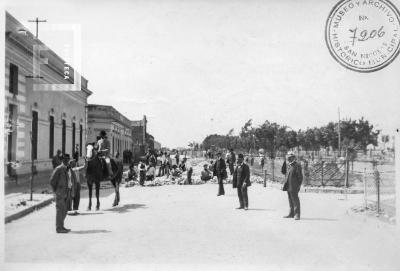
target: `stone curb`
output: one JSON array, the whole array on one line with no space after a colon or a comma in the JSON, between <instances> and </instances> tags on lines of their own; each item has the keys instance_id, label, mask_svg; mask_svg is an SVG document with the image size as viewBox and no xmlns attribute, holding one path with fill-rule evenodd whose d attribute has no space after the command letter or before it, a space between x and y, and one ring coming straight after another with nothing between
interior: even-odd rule
<instances>
[{"instance_id":1,"label":"stone curb","mask_svg":"<svg viewBox=\"0 0 400 271\"><path fill-rule=\"evenodd\" d=\"M6 217L5 218L5 223L8 223L12 221L23 217L34 211L44 207L50 204L54 200L53 198L49 198L49 199L43 201L30 207L13 214Z\"/></svg>"}]
</instances>

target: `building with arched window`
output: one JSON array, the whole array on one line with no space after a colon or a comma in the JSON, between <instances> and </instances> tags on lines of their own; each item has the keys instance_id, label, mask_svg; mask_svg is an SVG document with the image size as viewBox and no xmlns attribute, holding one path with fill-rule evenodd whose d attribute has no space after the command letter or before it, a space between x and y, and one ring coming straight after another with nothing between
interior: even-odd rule
<instances>
[{"instance_id":1,"label":"building with arched window","mask_svg":"<svg viewBox=\"0 0 400 271\"><path fill-rule=\"evenodd\" d=\"M92 93L87 86L87 80L79 75L81 82L81 88L73 91L54 90L44 87L51 85L72 84L75 80L72 71L70 78L65 79L65 69L74 70L64 60L28 31L26 31L24 26L11 15L6 12L5 67L5 121L6 125L5 136L5 169L10 162L18 161L20 166L15 170L17 174L30 173L32 158L38 171L52 169L51 159L58 149L71 155L77 144L80 156L83 155L86 131L86 111L87 99ZM35 46L40 46L45 49L39 53L39 57L48 60L40 64L40 71L39 76L34 76Z\"/></svg>"}]
</instances>

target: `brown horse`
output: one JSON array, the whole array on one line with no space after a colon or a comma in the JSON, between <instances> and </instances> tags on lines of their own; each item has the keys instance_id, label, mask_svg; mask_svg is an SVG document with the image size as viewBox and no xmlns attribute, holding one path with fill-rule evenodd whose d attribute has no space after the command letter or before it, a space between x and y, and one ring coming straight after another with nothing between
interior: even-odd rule
<instances>
[{"instance_id":1,"label":"brown horse","mask_svg":"<svg viewBox=\"0 0 400 271\"><path fill-rule=\"evenodd\" d=\"M118 205L119 201L119 185L122 179L122 174L123 168L122 161L120 164L119 160L110 159L111 161L111 167L113 172L113 176L108 176L108 173L105 162L101 157L101 155L94 148L94 143L89 143L87 147L85 163L86 173L86 177L89 193L89 204L87 210L91 210L92 202L92 192L93 184L95 184L96 198L97 199L96 210L99 210L100 206L99 196L100 190L100 182L104 180L110 180L113 185L115 189L115 197L113 205L114 206Z\"/></svg>"}]
</instances>

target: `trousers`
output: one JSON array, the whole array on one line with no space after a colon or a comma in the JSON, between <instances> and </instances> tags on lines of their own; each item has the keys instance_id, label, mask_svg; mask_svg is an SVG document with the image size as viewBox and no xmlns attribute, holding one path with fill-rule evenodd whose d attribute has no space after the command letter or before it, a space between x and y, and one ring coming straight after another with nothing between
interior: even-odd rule
<instances>
[{"instance_id":1,"label":"trousers","mask_svg":"<svg viewBox=\"0 0 400 271\"><path fill-rule=\"evenodd\" d=\"M241 186L237 187L238 196L240 205L240 207L248 207L248 199L247 186L243 187L244 186Z\"/></svg>"},{"instance_id":2,"label":"trousers","mask_svg":"<svg viewBox=\"0 0 400 271\"><path fill-rule=\"evenodd\" d=\"M62 230L64 227L64 221L66 217L67 213L67 203L68 197L57 196L56 194L56 230Z\"/></svg>"},{"instance_id":3,"label":"trousers","mask_svg":"<svg viewBox=\"0 0 400 271\"><path fill-rule=\"evenodd\" d=\"M296 216L295 215L300 217L300 202L298 194L298 192L288 191L288 197L290 209L290 211L289 215L294 216Z\"/></svg>"},{"instance_id":4,"label":"trousers","mask_svg":"<svg viewBox=\"0 0 400 271\"><path fill-rule=\"evenodd\" d=\"M223 195L225 194L223 181L223 177L221 176L217 176L219 186L218 195Z\"/></svg>"},{"instance_id":5,"label":"trousers","mask_svg":"<svg viewBox=\"0 0 400 271\"><path fill-rule=\"evenodd\" d=\"M67 209L68 211L75 210L79 210L80 196L80 191L81 187L80 183L77 183L76 186L75 191L75 195L72 195L71 190L70 191L69 198L68 196Z\"/></svg>"}]
</instances>

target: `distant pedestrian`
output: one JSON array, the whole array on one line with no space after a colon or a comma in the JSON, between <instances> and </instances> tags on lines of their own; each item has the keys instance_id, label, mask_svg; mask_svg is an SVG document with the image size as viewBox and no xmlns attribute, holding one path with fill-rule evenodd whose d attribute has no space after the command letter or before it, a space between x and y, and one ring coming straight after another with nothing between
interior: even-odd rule
<instances>
[{"instance_id":1,"label":"distant pedestrian","mask_svg":"<svg viewBox=\"0 0 400 271\"><path fill-rule=\"evenodd\" d=\"M181 162L178 167L179 167L179 168L182 172L186 171L187 167L186 165L187 159L185 158L183 158Z\"/></svg>"},{"instance_id":2,"label":"distant pedestrian","mask_svg":"<svg viewBox=\"0 0 400 271\"><path fill-rule=\"evenodd\" d=\"M217 154L217 159L214 164L213 175L214 176L216 176L218 180L219 188L217 196L220 196L225 194L223 182L223 180L227 178L226 164L223 158L222 157L222 153L219 151Z\"/></svg>"},{"instance_id":3,"label":"distant pedestrian","mask_svg":"<svg viewBox=\"0 0 400 271\"><path fill-rule=\"evenodd\" d=\"M160 164L158 176L164 176L165 172L166 164L166 154L162 152L161 151L160 160Z\"/></svg>"},{"instance_id":4,"label":"distant pedestrian","mask_svg":"<svg viewBox=\"0 0 400 271\"><path fill-rule=\"evenodd\" d=\"M236 156L233 150L234 149L230 149L230 152L228 154L227 161L230 172L230 175L233 175L234 171L234 165L236 161Z\"/></svg>"},{"instance_id":5,"label":"distant pedestrian","mask_svg":"<svg viewBox=\"0 0 400 271\"><path fill-rule=\"evenodd\" d=\"M68 214L70 215L78 215L79 206L80 200L80 194L81 186L80 181L81 177L78 166L77 168L76 166L76 162L75 160L71 160L67 168L68 168L68 176L71 181L72 185L71 189L69 190L68 205L67 211L74 211L71 213Z\"/></svg>"},{"instance_id":6,"label":"distant pedestrian","mask_svg":"<svg viewBox=\"0 0 400 271\"><path fill-rule=\"evenodd\" d=\"M264 170L265 158L265 156L262 156L260 162L261 169Z\"/></svg>"},{"instance_id":7,"label":"distant pedestrian","mask_svg":"<svg viewBox=\"0 0 400 271\"><path fill-rule=\"evenodd\" d=\"M190 185L192 184L192 180L193 168L191 167L189 167L187 171L187 176L186 183Z\"/></svg>"},{"instance_id":8,"label":"distant pedestrian","mask_svg":"<svg viewBox=\"0 0 400 271\"><path fill-rule=\"evenodd\" d=\"M237 188L238 195L240 206L236 209L243 209L248 210L248 187L251 186L250 177L250 170L248 165L243 162L244 158L243 154L239 154L236 168L234 172L233 179L233 188Z\"/></svg>"},{"instance_id":9,"label":"distant pedestrian","mask_svg":"<svg viewBox=\"0 0 400 271\"><path fill-rule=\"evenodd\" d=\"M287 155L287 164L285 160L286 167L282 166L282 173L286 175L286 181L282 189L283 191L287 191L290 209L289 214L284 218L293 218L293 216L295 220L300 220L300 201L298 196L302 182L303 178L302 169L300 163L297 162L294 153L290 151Z\"/></svg>"},{"instance_id":10,"label":"distant pedestrian","mask_svg":"<svg viewBox=\"0 0 400 271\"><path fill-rule=\"evenodd\" d=\"M73 159L75 160L76 164L76 166L78 166L79 158L79 144L76 144L75 149L73 153Z\"/></svg>"},{"instance_id":11,"label":"distant pedestrian","mask_svg":"<svg viewBox=\"0 0 400 271\"><path fill-rule=\"evenodd\" d=\"M201 180L205 182L207 182L207 181L212 179L212 172L208 169L208 165L206 164L204 164L203 167L204 168L202 172L201 170Z\"/></svg>"},{"instance_id":12,"label":"distant pedestrian","mask_svg":"<svg viewBox=\"0 0 400 271\"><path fill-rule=\"evenodd\" d=\"M52 159L52 163L53 169L54 169L62 163L62 154L61 150L58 149L56 153L56 155L54 155Z\"/></svg>"},{"instance_id":13,"label":"distant pedestrian","mask_svg":"<svg viewBox=\"0 0 400 271\"><path fill-rule=\"evenodd\" d=\"M155 177L155 167L153 163L151 161L150 164L146 172L146 181L153 181Z\"/></svg>"},{"instance_id":14,"label":"distant pedestrian","mask_svg":"<svg viewBox=\"0 0 400 271\"><path fill-rule=\"evenodd\" d=\"M167 176L168 177L169 177L171 168L172 166L172 159L170 153L168 153L166 154L165 169L165 173Z\"/></svg>"},{"instance_id":15,"label":"distant pedestrian","mask_svg":"<svg viewBox=\"0 0 400 271\"><path fill-rule=\"evenodd\" d=\"M67 233L71 230L64 228L64 221L67 214L68 188L69 190L72 186L71 180L69 179L67 167L70 159L70 155L65 153L62 157L62 164L56 167L53 172L50 178L50 182L52 189L55 194L56 210L56 233Z\"/></svg>"},{"instance_id":16,"label":"distant pedestrian","mask_svg":"<svg viewBox=\"0 0 400 271\"><path fill-rule=\"evenodd\" d=\"M146 179L146 166L144 162L143 164L142 160L139 164L139 183L142 187L143 186Z\"/></svg>"},{"instance_id":17,"label":"distant pedestrian","mask_svg":"<svg viewBox=\"0 0 400 271\"><path fill-rule=\"evenodd\" d=\"M180 161L179 157L180 159L179 151L177 151L175 156L176 164L177 165L179 165L179 159Z\"/></svg>"},{"instance_id":18,"label":"distant pedestrian","mask_svg":"<svg viewBox=\"0 0 400 271\"><path fill-rule=\"evenodd\" d=\"M154 167L156 167L157 163L157 159L155 154L153 151L150 155L149 160L149 164L153 164Z\"/></svg>"},{"instance_id":19,"label":"distant pedestrian","mask_svg":"<svg viewBox=\"0 0 400 271\"><path fill-rule=\"evenodd\" d=\"M126 181L126 182L135 181L137 180L137 173L134 167L134 163L130 164L128 171L128 175Z\"/></svg>"},{"instance_id":20,"label":"distant pedestrian","mask_svg":"<svg viewBox=\"0 0 400 271\"><path fill-rule=\"evenodd\" d=\"M251 153L250 158L250 165L253 166L254 164L254 157Z\"/></svg>"}]
</instances>

